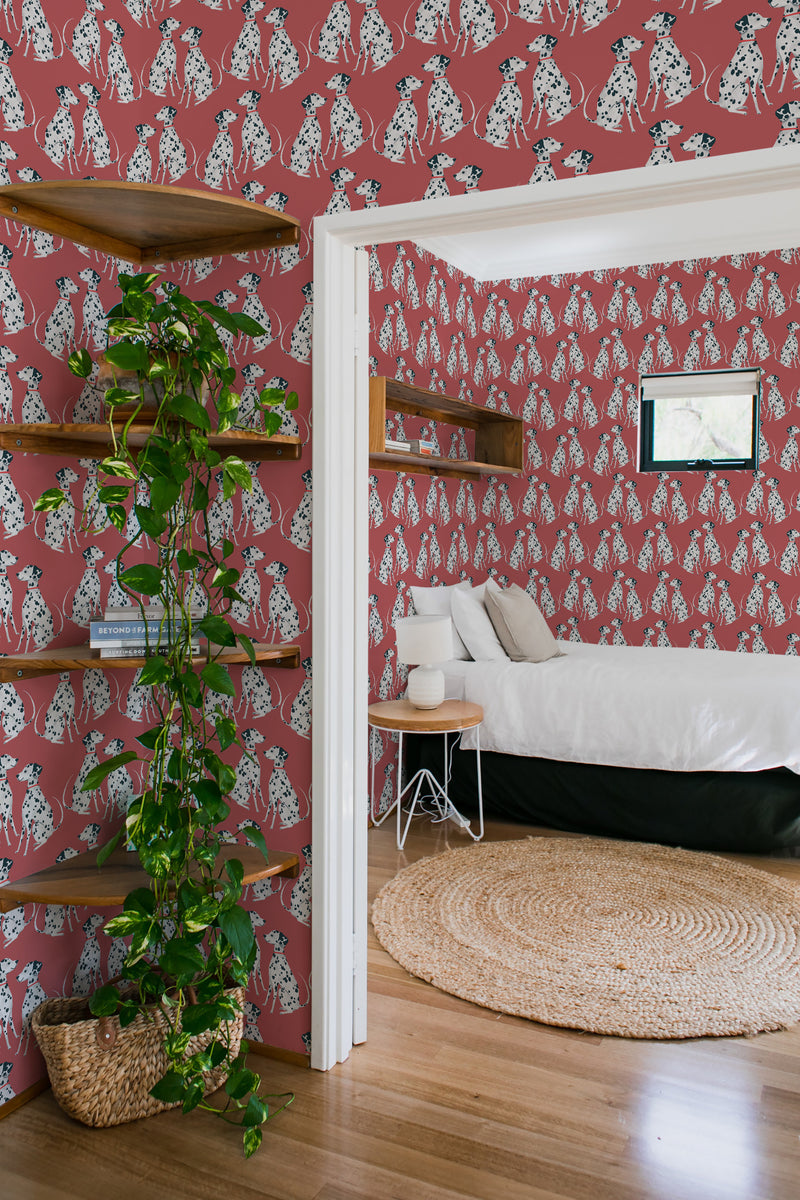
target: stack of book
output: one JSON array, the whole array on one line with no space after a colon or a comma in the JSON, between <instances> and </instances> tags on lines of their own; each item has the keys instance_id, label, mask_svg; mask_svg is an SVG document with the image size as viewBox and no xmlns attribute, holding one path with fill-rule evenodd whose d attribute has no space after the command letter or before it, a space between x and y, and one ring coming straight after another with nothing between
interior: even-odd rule
<instances>
[{"instance_id":1,"label":"stack of book","mask_svg":"<svg viewBox=\"0 0 800 1200\"><path fill-rule=\"evenodd\" d=\"M387 452L406 452L411 454L432 456L434 453L434 444L431 440L422 439L400 440L386 438L385 441L385 448Z\"/></svg>"},{"instance_id":2,"label":"stack of book","mask_svg":"<svg viewBox=\"0 0 800 1200\"><path fill-rule=\"evenodd\" d=\"M90 647L98 649L101 658L143 657L149 654L167 654L174 636L176 624L180 627L181 613L175 613L170 623L163 607L147 606L143 611L137 608L119 606L105 608L103 620L91 620L90 625ZM206 641L193 625L192 654L199 654ZM191 609L189 614L193 622L199 622L202 615L199 610Z\"/></svg>"}]
</instances>

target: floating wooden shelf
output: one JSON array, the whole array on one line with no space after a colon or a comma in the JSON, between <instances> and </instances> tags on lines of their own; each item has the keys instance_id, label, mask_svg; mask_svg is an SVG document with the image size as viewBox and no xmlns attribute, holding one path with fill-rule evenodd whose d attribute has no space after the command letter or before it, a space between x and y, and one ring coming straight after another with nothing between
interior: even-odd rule
<instances>
[{"instance_id":1,"label":"floating wooden shelf","mask_svg":"<svg viewBox=\"0 0 800 1200\"><path fill-rule=\"evenodd\" d=\"M452 398L386 377L370 377L369 451L371 467L413 473L430 474L461 478L492 474L517 474L523 471L523 421L519 418ZM386 411L394 411L413 416L475 430L474 460L453 459L387 451L385 444Z\"/></svg>"},{"instance_id":2,"label":"floating wooden shelf","mask_svg":"<svg viewBox=\"0 0 800 1200\"><path fill-rule=\"evenodd\" d=\"M0 682L12 682L25 678L31 678L69 671L96 668L134 670L144 665L147 660L142 656L126 658L101 658L98 648L81 646L46 649L25 654L11 654L0 657ZM254 647L257 663L275 668L292 669L300 666L300 646L294 645L255 643ZM249 659L245 651L239 648L222 650L214 660L224 664L249 664ZM195 662L203 662L205 657L196 657Z\"/></svg>"},{"instance_id":3,"label":"floating wooden shelf","mask_svg":"<svg viewBox=\"0 0 800 1200\"><path fill-rule=\"evenodd\" d=\"M296 244L300 238L300 222L284 213L246 200L209 192L166 185L94 180L58 180L0 186L0 215L138 265L181 260Z\"/></svg>"},{"instance_id":4,"label":"floating wooden shelf","mask_svg":"<svg viewBox=\"0 0 800 1200\"><path fill-rule=\"evenodd\" d=\"M149 886L150 879L142 868L137 853L117 849L100 868L96 862L98 850L94 849L62 861L20 880L0 885L0 912L7 912L23 904L36 902L45 904L87 906L97 910L121 905L128 893L137 888ZM296 878L299 874L299 855L270 850L268 864L258 849L248 845L228 844L223 847L217 862L219 870L225 861L238 858L244 868L244 883L249 884L273 876Z\"/></svg>"},{"instance_id":5,"label":"floating wooden shelf","mask_svg":"<svg viewBox=\"0 0 800 1200\"><path fill-rule=\"evenodd\" d=\"M372 453L369 457L370 468L457 478L519 473L519 468L466 460L414 455L403 452L394 453L388 451L381 453Z\"/></svg>"},{"instance_id":6,"label":"floating wooden shelf","mask_svg":"<svg viewBox=\"0 0 800 1200\"><path fill-rule=\"evenodd\" d=\"M60 424L42 423L33 425L23 424L0 424L0 449L16 452L95 458L103 458L112 451L113 445L106 424ZM209 435L209 445L220 452L234 453L246 461L298 460L302 453L302 445L299 437L276 434L268 438L265 434L251 431L230 430L222 434ZM143 445L151 429L151 423L146 420L136 420L128 429L128 445L136 449Z\"/></svg>"}]
</instances>

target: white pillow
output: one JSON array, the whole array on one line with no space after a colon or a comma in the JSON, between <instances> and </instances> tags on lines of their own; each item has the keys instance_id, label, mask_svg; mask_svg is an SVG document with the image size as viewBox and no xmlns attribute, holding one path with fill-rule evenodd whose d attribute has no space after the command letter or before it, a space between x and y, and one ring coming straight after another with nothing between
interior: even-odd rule
<instances>
[{"instance_id":1,"label":"white pillow","mask_svg":"<svg viewBox=\"0 0 800 1200\"><path fill-rule=\"evenodd\" d=\"M494 629L483 600L484 593L487 589L493 592L502 590L491 578L486 583L468 591L455 590L452 600L452 618L457 631L464 642L473 659L477 661L502 661L508 657Z\"/></svg>"},{"instance_id":2,"label":"white pillow","mask_svg":"<svg viewBox=\"0 0 800 1200\"><path fill-rule=\"evenodd\" d=\"M468 582L462 582L456 585L436 587L411 586L410 590L415 612L419 615L434 615L451 617L453 640L453 652L450 657L454 660L469 660L470 656L468 649L460 637L452 620L452 611L451 604L453 595L458 591L472 591Z\"/></svg>"}]
</instances>

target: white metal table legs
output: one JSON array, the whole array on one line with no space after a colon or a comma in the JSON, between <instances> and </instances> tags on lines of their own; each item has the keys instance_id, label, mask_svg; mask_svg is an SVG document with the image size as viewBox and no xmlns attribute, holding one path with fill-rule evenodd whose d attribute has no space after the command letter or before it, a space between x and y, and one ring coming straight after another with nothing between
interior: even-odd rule
<instances>
[{"instance_id":1,"label":"white metal table legs","mask_svg":"<svg viewBox=\"0 0 800 1200\"><path fill-rule=\"evenodd\" d=\"M451 800L448 792L450 777L447 737L446 732L444 738L444 787L427 768L420 768L408 782L402 787L403 732L398 730L398 773L397 792L393 803L375 824L380 824L395 807L397 811L397 848L403 848L412 819L418 806L425 799L431 800L436 811L432 819L436 822L450 819L459 825L477 842L484 836L484 827L479 728L476 729L477 794L478 798L479 832L474 833L470 821L457 810ZM411 803L403 823L403 801L411 793ZM373 762L373 792L374 796L374 766Z\"/></svg>"}]
</instances>

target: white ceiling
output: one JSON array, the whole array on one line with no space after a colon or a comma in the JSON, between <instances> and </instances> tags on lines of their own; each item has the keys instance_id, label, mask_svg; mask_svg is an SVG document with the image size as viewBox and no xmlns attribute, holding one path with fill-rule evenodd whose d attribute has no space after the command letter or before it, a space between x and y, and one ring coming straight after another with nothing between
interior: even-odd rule
<instances>
[{"instance_id":1,"label":"white ceiling","mask_svg":"<svg viewBox=\"0 0 800 1200\"><path fill-rule=\"evenodd\" d=\"M416 239L416 244L478 281L578 272L697 257L706 258L740 252L778 249L800 245L800 186L772 190L746 190L740 195L697 198L697 190L687 185L685 202L672 196L668 205L657 195L643 197L642 202L625 211L605 211L603 203L581 204L582 183L586 180L586 193L591 189L591 176L530 188L531 218L510 227L438 233ZM571 202L558 205L561 211L572 214L561 217L549 204L542 220L536 210L554 185ZM797 161L798 146L789 149L786 164ZM654 185L661 177L662 168L652 168ZM774 164L774 152L755 152L756 156L766 153Z\"/></svg>"}]
</instances>

